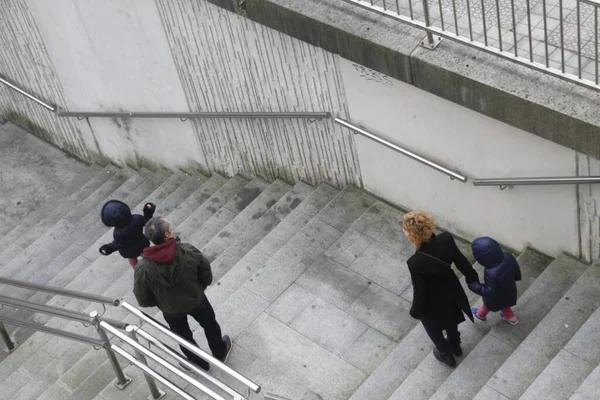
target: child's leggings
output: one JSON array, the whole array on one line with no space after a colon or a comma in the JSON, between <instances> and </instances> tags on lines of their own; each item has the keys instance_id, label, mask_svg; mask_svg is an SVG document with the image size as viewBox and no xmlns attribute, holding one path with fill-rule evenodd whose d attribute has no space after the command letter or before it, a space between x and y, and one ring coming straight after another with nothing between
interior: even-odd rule
<instances>
[{"instance_id":1,"label":"child's leggings","mask_svg":"<svg viewBox=\"0 0 600 400\"><path fill-rule=\"evenodd\" d=\"M136 266L138 262L138 259L136 258L130 258L126 259L128 260L132 268L135 269Z\"/></svg>"},{"instance_id":2,"label":"child's leggings","mask_svg":"<svg viewBox=\"0 0 600 400\"><path fill-rule=\"evenodd\" d=\"M490 311L485 304L481 303L483 304L479 307L477 312L478 316L482 317L482 318L486 316ZM515 315L510 307L501 310L507 319L511 319Z\"/></svg>"}]
</instances>

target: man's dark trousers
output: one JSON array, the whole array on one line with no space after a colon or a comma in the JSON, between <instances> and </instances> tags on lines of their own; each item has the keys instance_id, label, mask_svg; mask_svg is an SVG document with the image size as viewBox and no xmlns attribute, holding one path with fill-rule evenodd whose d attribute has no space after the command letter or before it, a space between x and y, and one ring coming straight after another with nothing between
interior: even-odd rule
<instances>
[{"instance_id":1,"label":"man's dark trousers","mask_svg":"<svg viewBox=\"0 0 600 400\"><path fill-rule=\"evenodd\" d=\"M180 336L191 343L197 345L193 337L193 335L188 323L188 315L192 316L200 325L204 329L208 344L214 357L221 360L225 357L227 351L226 346L222 338L221 328L217 322L213 308L207 298L205 297L201 304L188 313L176 315L172 315L163 314L165 320L169 325L172 332ZM209 365L206 361L182 346L180 347L182 351L190 361L208 371Z\"/></svg>"}]
</instances>

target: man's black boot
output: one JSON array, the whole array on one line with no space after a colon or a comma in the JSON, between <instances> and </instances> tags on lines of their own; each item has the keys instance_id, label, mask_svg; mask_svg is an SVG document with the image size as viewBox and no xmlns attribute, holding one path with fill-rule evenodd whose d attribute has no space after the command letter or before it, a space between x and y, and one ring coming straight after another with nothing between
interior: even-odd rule
<instances>
[{"instance_id":1,"label":"man's black boot","mask_svg":"<svg viewBox=\"0 0 600 400\"><path fill-rule=\"evenodd\" d=\"M438 350L435 346L433 351L435 358L439 361L445 363L451 367L455 367L456 365L456 361L453 355L449 352L445 352L443 353Z\"/></svg>"}]
</instances>

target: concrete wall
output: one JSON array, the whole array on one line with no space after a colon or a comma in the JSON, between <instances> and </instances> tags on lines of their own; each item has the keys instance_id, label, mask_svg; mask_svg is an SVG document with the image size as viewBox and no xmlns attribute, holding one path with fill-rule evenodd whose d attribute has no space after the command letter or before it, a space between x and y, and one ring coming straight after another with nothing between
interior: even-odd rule
<instances>
[{"instance_id":1,"label":"concrete wall","mask_svg":"<svg viewBox=\"0 0 600 400\"><path fill-rule=\"evenodd\" d=\"M353 122L390 141L436 161L471 178L521 177L526 176L575 176L577 172L576 152L478 113L357 64L344 60L341 69ZM367 190L409 209L419 209L432 213L440 225L465 237L471 238L481 235L495 236L499 241L516 249L530 245L550 255L564 251L579 254L579 222L576 186L519 186L501 191L498 187L474 187L470 181L464 184L359 135L356 140L364 185Z\"/></svg>"},{"instance_id":2,"label":"concrete wall","mask_svg":"<svg viewBox=\"0 0 600 400\"><path fill-rule=\"evenodd\" d=\"M338 75L337 58L323 50L259 25L204 1L123 1L59 0L51 2L32 0L10 0L10 6L2 9L2 20L16 21L5 40L12 50L2 50L3 63L0 74L65 109L72 111L327 111L347 116L343 87ZM198 120L181 123L178 119L109 119L91 118L87 121L60 120L60 127L51 114L4 88L2 92L2 111L9 116L17 103L25 116L44 115L43 131L52 133L48 140L88 161L109 160L119 165L178 168L184 167L272 179L301 180L315 184L325 181L335 185L360 184L360 174L351 134L334 125L331 120L311 122L307 120ZM41 86L53 84L52 90L40 90ZM26 54L25 61L13 54ZM53 71L50 77L38 71ZM94 150L92 155L78 149Z\"/></svg>"}]
</instances>

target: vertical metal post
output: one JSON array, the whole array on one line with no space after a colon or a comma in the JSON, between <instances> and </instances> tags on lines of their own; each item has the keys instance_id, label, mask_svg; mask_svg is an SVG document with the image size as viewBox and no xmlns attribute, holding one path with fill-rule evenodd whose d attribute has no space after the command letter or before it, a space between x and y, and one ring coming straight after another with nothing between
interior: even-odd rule
<instances>
[{"instance_id":1,"label":"vertical metal post","mask_svg":"<svg viewBox=\"0 0 600 400\"><path fill-rule=\"evenodd\" d=\"M431 32L427 31L426 41L424 40L420 42L422 46L431 50L435 48L439 44L441 40L439 37L435 38ZM431 27L430 20L430 16L429 11L428 0L422 0L423 5L423 9L424 19L426 27Z\"/></svg>"},{"instance_id":2,"label":"vertical metal post","mask_svg":"<svg viewBox=\"0 0 600 400\"><path fill-rule=\"evenodd\" d=\"M0 323L0 336L2 336L2 338L10 354L13 350L14 351L15 347L14 343L10 337L3 323L1 321Z\"/></svg>"},{"instance_id":3,"label":"vertical metal post","mask_svg":"<svg viewBox=\"0 0 600 400\"><path fill-rule=\"evenodd\" d=\"M94 319L93 323L96 328L101 340L105 341L104 342L104 348L115 373L117 378L116 386L122 390L126 387L131 383L132 379L124 375L123 371L117 359L115 354L110 347L110 342L108 337L106 333L100 326L100 320L96 311L90 312L90 317Z\"/></svg>"},{"instance_id":4,"label":"vertical metal post","mask_svg":"<svg viewBox=\"0 0 600 400\"><path fill-rule=\"evenodd\" d=\"M154 380L150 375L144 373L145 378L151 393L147 400L157 400L161 399L165 396L165 392L158 389ZM126 331L133 341L138 342L137 336L135 330L133 326L127 326ZM139 350L135 349L136 356L139 361L146 365L147 365L147 361L144 355Z\"/></svg>"}]
</instances>

